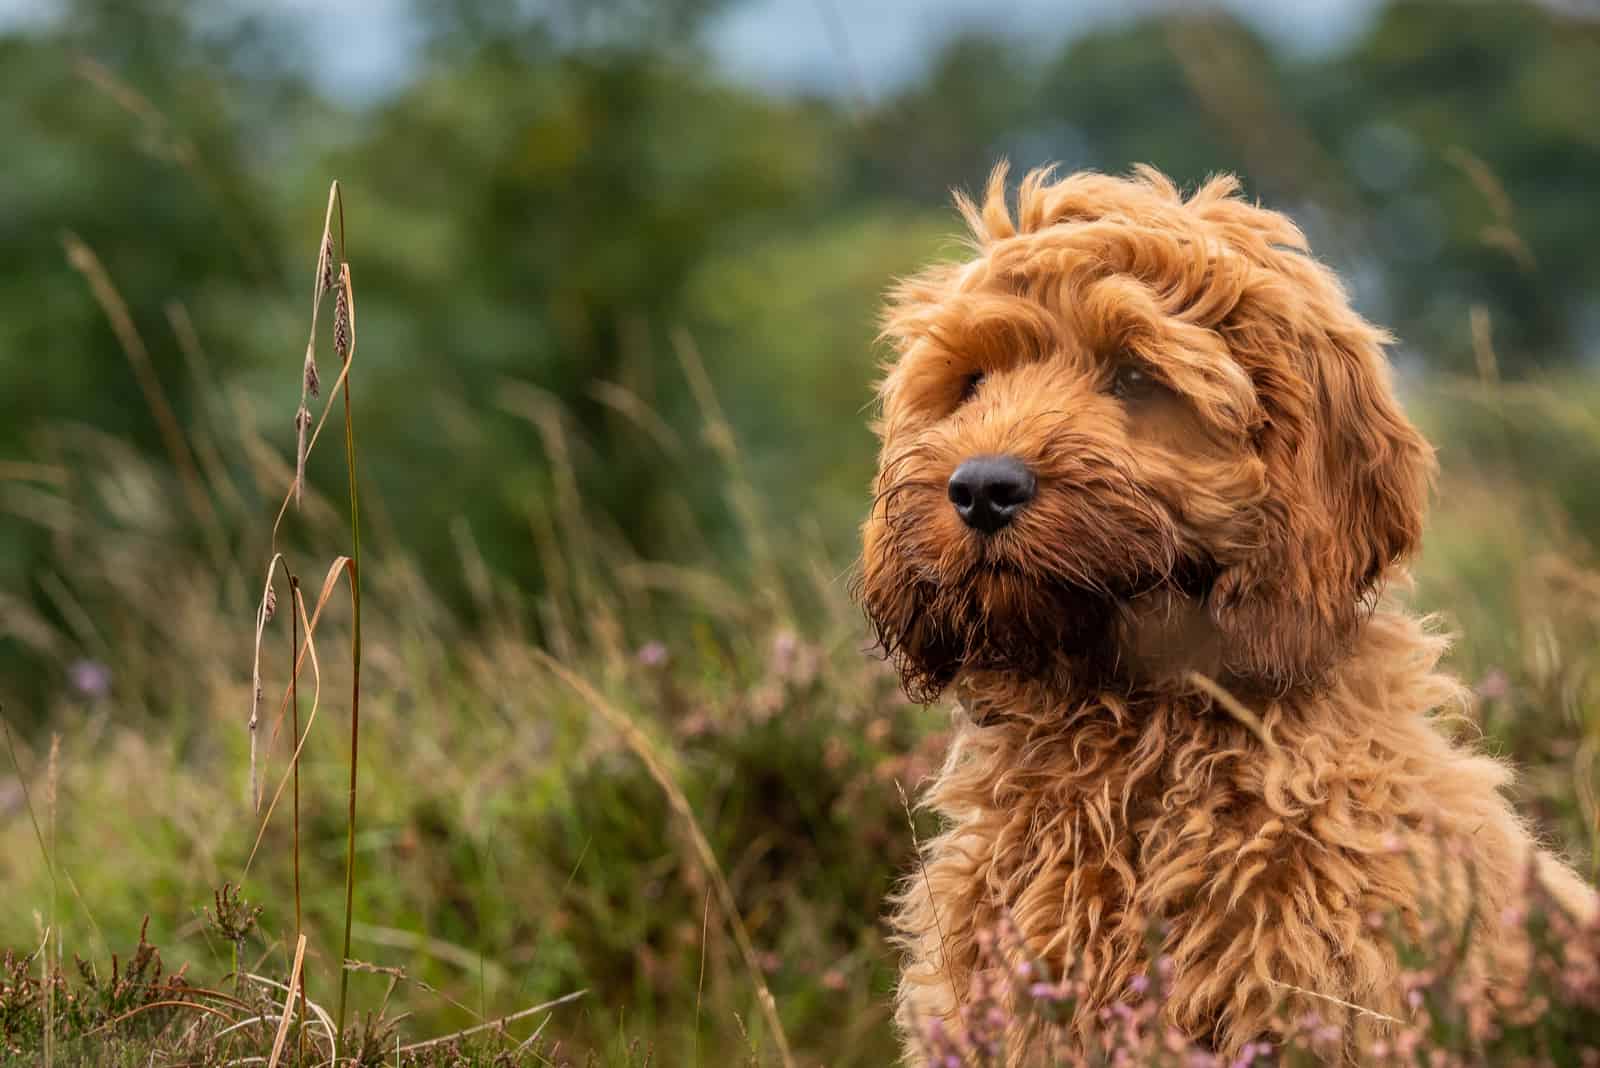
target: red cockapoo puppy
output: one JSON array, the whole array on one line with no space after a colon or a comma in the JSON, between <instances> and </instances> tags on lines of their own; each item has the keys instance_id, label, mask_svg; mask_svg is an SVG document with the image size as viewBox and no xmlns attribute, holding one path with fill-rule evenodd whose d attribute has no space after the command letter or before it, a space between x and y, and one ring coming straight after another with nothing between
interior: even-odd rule
<instances>
[{"instance_id":1,"label":"red cockapoo puppy","mask_svg":"<svg viewBox=\"0 0 1600 1068\"><path fill-rule=\"evenodd\" d=\"M979 962L978 933L1007 917L1034 958L1086 982L1075 1026L1088 1028L1095 1009L1121 998L1158 951L1173 967L1168 1023L1225 1054L1266 1035L1296 989L1389 1014L1404 1015L1396 949L1373 915L1420 925L1425 914L1478 923L1472 967L1492 976L1517 966L1516 931L1502 922L1534 874L1566 907L1592 916L1593 892L1540 846L1504 796L1507 766L1451 738L1435 718L1464 700L1461 684L1436 669L1445 642L1378 596L1420 541L1432 451L1396 404L1383 351L1389 336L1360 317L1289 218L1239 199L1235 180L1217 177L1187 199L1162 175L1029 174L1009 211L1003 167L992 177L981 205L959 201L974 236L972 259L933 267L894 289L885 322L897 356L882 383L881 462L865 538L859 596L910 695L926 702L952 687L959 701L948 759L924 796L945 823L898 899L894 921L907 952L897 1014L915 1062L917 1024L952 1018Z\"/></svg>"}]
</instances>

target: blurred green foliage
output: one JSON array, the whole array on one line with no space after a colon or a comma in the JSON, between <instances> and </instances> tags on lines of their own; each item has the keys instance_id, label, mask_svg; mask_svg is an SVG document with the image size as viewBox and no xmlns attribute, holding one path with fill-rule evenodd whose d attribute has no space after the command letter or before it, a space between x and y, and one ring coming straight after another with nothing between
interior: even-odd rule
<instances>
[{"instance_id":1,"label":"blurred green foliage","mask_svg":"<svg viewBox=\"0 0 1600 1068\"><path fill-rule=\"evenodd\" d=\"M1462 635L1450 665L1483 696L1477 725L1524 769L1522 802L1563 844L1594 856L1597 727L1596 386L1579 375L1600 334L1592 191L1600 186L1598 25L1548 5L1396 4L1337 56L1285 55L1226 18L1144 18L1101 30L1047 54L983 35L954 40L911 85L879 101L778 98L720 81L698 42L715 2L567 1L539 8L498 0L417 6L421 61L391 97L355 108L314 87L302 44L271 19L222 24L197 2L74 0L62 22L0 39L0 685L7 718L50 729L21 733L18 768L0 762L0 899L0 944L35 947L50 916L69 947L103 955L150 913L153 937L214 979L230 965L196 908L243 871L256 826L246 804L249 652L269 526L293 469L293 425L316 245L330 177L343 181L361 334L354 381L367 542L358 952L411 970L391 1006L418 1038L585 986L591 996L551 1028L621 1064L634 1034L665 1062L738 1061L758 1017L752 983L657 785L531 653L549 648L611 695L659 742L724 868L797 1048L822 1064L886 1064L896 1053L887 1017L896 953L873 920L911 851L901 798L941 755L936 716L906 708L884 667L859 655L865 636L842 584L873 463L870 412L876 305L889 278L959 248L948 189L979 185L996 158L1118 171L1147 160L1189 184L1220 168L1241 171L1252 194L1295 213L1371 314L1400 334L1409 406L1440 447L1444 476L1414 599ZM322 634L323 714L304 761L304 901L313 991L334 988L344 822L347 605L334 598ZM314 455L306 507L288 520L303 583L349 540L336 507L344 481L337 442ZM67 253L69 233L91 249L118 290L182 432L177 458L111 321ZM284 974L295 890L281 810L246 884L266 909L255 953ZM269 706L286 681L285 612L263 646ZM57 795L63 890L41 862L29 812L39 803L55 850ZM381 1000L386 979L368 974L355 987L364 1010ZM286 738L264 743L269 781L282 775Z\"/></svg>"},{"instance_id":2,"label":"blurred green foliage","mask_svg":"<svg viewBox=\"0 0 1600 1068\"><path fill-rule=\"evenodd\" d=\"M61 564L72 532L59 513L96 474L75 442L99 432L152 457L173 458L113 328L64 252L63 234L76 234L96 253L127 305L161 387L185 428L252 426L262 449L288 450L314 245L328 178L339 177L361 218L348 235L362 322L360 412L377 550L403 542L434 586L465 606L460 550L469 539L496 575L534 589L543 581L531 531L552 525L553 472L569 464L593 524L650 559L701 560L735 556L727 488L705 440L681 430L703 421L677 356L692 342L783 528L848 558L872 457L864 410L871 398L875 302L888 278L954 248L948 189L978 185L996 158L1118 171L1147 160L1189 184L1218 169L1241 171L1252 193L1295 212L1371 313L1397 330L1409 365L1452 371L1473 368L1468 308L1488 310L1502 375L1521 378L1592 358L1600 325L1592 192L1600 183L1600 27L1548 5L1396 4L1339 55L1283 55L1227 17L1151 17L1097 31L1042 56L1014 40L972 35L952 42L914 82L881 101L780 98L720 81L698 38L719 5L704 0L527 7L488 0L416 7L420 59L402 86L372 106L351 107L315 88L302 45L279 20L223 20L184 0L139 5L73 0L60 21L0 37L0 234L0 471L0 609L0 674L14 699L37 704L40 658L15 623L18 605L56 622L95 599ZM264 531L212 529L208 550L254 559ZM239 474L261 459L220 444L197 460ZM175 513L187 507L176 482L156 488ZM281 488L253 482L264 519ZM172 532L202 544L194 523Z\"/></svg>"}]
</instances>

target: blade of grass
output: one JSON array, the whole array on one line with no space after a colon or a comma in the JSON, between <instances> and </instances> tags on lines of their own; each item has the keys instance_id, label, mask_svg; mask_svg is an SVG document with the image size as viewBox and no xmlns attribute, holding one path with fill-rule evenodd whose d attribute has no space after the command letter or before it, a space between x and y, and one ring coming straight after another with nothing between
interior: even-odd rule
<instances>
[{"instance_id":1,"label":"blade of grass","mask_svg":"<svg viewBox=\"0 0 1600 1068\"><path fill-rule=\"evenodd\" d=\"M295 934L297 943L303 939L300 842L300 794L299 757L297 752L292 758L293 786L292 854ZM293 662L299 651L299 619L304 609L298 577L289 571L289 582L291 598L291 672L290 683L293 738L299 739L298 673ZM306 989L304 981L300 985L300 1018L297 1030L297 1055L299 1063L304 1063L305 1051Z\"/></svg>"},{"instance_id":2,"label":"blade of grass","mask_svg":"<svg viewBox=\"0 0 1600 1068\"><path fill-rule=\"evenodd\" d=\"M59 963L62 958L62 939L58 918L58 885L55 873L58 780L59 770L60 735L53 732L47 764L45 801L49 848L47 856L50 872L49 932L54 935L53 960L48 938L44 955L45 1007L44 1062L47 1068L52 1068L54 1061L55 985L51 980L52 971L59 973Z\"/></svg>"},{"instance_id":3,"label":"blade of grass","mask_svg":"<svg viewBox=\"0 0 1600 1068\"><path fill-rule=\"evenodd\" d=\"M692 1064L697 1068L700 1063L700 1039L702 1000L703 996L711 898L711 892L708 888L703 908L699 966L695 1005Z\"/></svg>"},{"instance_id":4,"label":"blade of grass","mask_svg":"<svg viewBox=\"0 0 1600 1068\"><path fill-rule=\"evenodd\" d=\"M340 974L340 989L336 1019L341 1035L345 1024L349 971L341 966L350 957L355 885L355 844L357 825L357 802L361 649L360 543L358 486L355 439L351 407L351 392L347 379L343 393L344 401L346 457L352 539L352 554L349 571L353 611L352 632L352 661L349 786L347 820L345 911ZM342 267L340 280L347 315L348 347L342 354L347 371L355 350L355 304L349 266L346 262ZM344 243L342 201L339 206L341 253ZM339 323L336 315L336 348Z\"/></svg>"}]
</instances>

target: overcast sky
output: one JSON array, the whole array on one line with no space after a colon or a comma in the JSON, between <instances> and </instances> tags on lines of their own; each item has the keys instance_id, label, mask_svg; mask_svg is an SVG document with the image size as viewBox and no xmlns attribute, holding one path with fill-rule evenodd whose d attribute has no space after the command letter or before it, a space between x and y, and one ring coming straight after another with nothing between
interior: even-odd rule
<instances>
[{"instance_id":1,"label":"overcast sky","mask_svg":"<svg viewBox=\"0 0 1600 1068\"><path fill-rule=\"evenodd\" d=\"M1183 6L1180 0L900 0L742 0L712 22L707 43L729 76L768 88L879 95L916 75L939 45L961 30L983 28L1052 49L1076 33L1145 13ZM273 12L308 25L315 19L324 30L308 37L320 54L310 69L327 87L345 97L370 99L405 79L415 41L408 16L410 0L222 0L218 5L258 13ZM1381 5L1377 0L1225 0L1218 5L1235 11L1268 36L1298 51L1318 52L1336 48L1361 32ZM0 25L48 18L59 5L51 0L0 0Z\"/></svg>"},{"instance_id":2,"label":"overcast sky","mask_svg":"<svg viewBox=\"0 0 1600 1068\"><path fill-rule=\"evenodd\" d=\"M1052 49L1071 36L1099 26L1181 6L1179 0L933 0L749 0L724 14L712 28L710 42L723 67L737 77L770 87L842 90L858 78L871 96L913 77L939 45L962 30L983 29ZM1299 51L1323 51L1336 48L1361 31L1381 5L1375 0L1227 0L1218 5L1237 12L1264 33Z\"/></svg>"}]
</instances>

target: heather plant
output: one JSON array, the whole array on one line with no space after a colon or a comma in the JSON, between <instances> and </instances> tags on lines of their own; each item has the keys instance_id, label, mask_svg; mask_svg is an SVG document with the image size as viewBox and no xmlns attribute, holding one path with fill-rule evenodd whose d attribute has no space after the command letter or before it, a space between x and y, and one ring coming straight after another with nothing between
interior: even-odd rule
<instances>
[{"instance_id":1,"label":"heather plant","mask_svg":"<svg viewBox=\"0 0 1600 1068\"><path fill-rule=\"evenodd\" d=\"M1151 930L1149 969L1134 978L1122 1000L1101 1007L1083 1004L1086 988L1071 966L1056 976L1022 945L1015 929L1005 922L981 934L979 965L970 978L955 1022L921 1021L916 1037L934 1068L1249 1068L1253 1065L1307 1066L1351 1062L1375 1068L1487 1068L1511 1065L1544 1068L1587 1068L1600 1060L1600 920L1580 921L1541 890L1531 871L1526 914L1475 918L1464 925L1441 922L1433 910L1409 933L1394 917L1371 916L1370 924L1392 928L1397 953L1407 966L1403 1019L1286 985L1273 1033L1226 1057L1194 1041L1167 1023L1163 1010L1172 974L1171 962L1160 953L1160 929ZM1474 925L1483 922L1519 925L1526 931L1528 958L1513 972L1487 974L1467 966Z\"/></svg>"},{"instance_id":2,"label":"heather plant","mask_svg":"<svg viewBox=\"0 0 1600 1068\"><path fill-rule=\"evenodd\" d=\"M113 954L107 964L76 958L73 976L51 965L42 951L26 955L7 949L0 957L0 1058L42 1053L48 1047L47 1037L57 1043L71 1040L85 1042L120 1030L120 1037L154 1039L198 1001L199 994L184 977L187 966L167 974L159 950L147 940L148 919L140 927L137 945L125 959Z\"/></svg>"}]
</instances>

